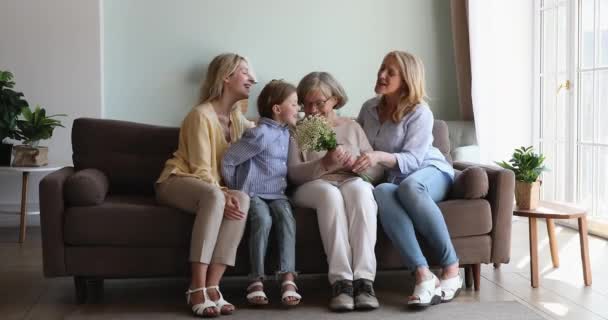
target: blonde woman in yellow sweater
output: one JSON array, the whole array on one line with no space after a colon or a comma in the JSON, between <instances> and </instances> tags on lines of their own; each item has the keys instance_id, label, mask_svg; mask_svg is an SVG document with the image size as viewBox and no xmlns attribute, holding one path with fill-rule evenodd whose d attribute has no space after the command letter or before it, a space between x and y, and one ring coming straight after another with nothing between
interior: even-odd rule
<instances>
[{"instance_id":1,"label":"blonde woman in yellow sweater","mask_svg":"<svg viewBox=\"0 0 608 320\"><path fill-rule=\"evenodd\" d=\"M201 87L199 105L195 106L186 116L180 128L178 149L167 162L156 184L156 195L159 203L184 210L196 215L192 231L190 250L190 257L192 276L190 287L185 294L195 316L212 317L222 314L231 314L235 309L234 305L224 300L219 289L219 283L227 266L234 266L237 248L244 231L250 198L244 193L224 187L221 178L221 159L229 144L238 140L246 129L253 126L243 115L237 105L238 101L248 98L251 88L256 81L247 58L231 53L216 56L209 65L207 75Z\"/></svg>"}]
</instances>

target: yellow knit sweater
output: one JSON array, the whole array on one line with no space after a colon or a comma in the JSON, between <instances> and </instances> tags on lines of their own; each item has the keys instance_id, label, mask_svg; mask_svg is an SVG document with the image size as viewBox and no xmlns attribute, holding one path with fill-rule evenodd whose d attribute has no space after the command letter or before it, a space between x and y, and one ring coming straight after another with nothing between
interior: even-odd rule
<instances>
[{"instance_id":1,"label":"yellow knit sweater","mask_svg":"<svg viewBox=\"0 0 608 320\"><path fill-rule=\"evenodd\" d=\"M172 158L167 161L157 183L161 183L172 175L193 177L218 186L222 186L220 170L223 155L229 145L224 136L223 131L212 104L207 102L193 108L184 119L180 128L178 148L174 153ZM236 142L246 129L252 127L253 123L245 118L239 108L234 108L230 115L231 127L230 132L231 142Z\"/></svg>"}]
</instances>

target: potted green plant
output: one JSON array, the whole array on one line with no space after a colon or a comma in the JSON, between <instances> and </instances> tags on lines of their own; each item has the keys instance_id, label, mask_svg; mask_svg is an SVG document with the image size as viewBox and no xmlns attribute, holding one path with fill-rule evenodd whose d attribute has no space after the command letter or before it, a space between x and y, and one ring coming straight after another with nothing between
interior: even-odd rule
<instances>
[{"instance_id":1,"label":"potted green plant","mask_svg":"<svg viewBox=\"0 0 608 320\"><path fill-rule=\"evenodd\" d=\"M22 118L17 120L17 138L23 141L24 145L15 146L15 157L13 162L13 166L42 166L48 164L48 148L39 146L39 141L48 139L52 136L53 132L56 127L63 127L60 121L53 118L61 116L67 116L63 114L59 114L47 116L44 108L37 105L33 111L29 108L25 108L22 112Z\"/></svg>"},{"instance_id":2,"label":"potted green plant","mask_svg":"<svg viewBox=\"0 0 608 320\"><path fill-rule=\"evenodd\" d=\"M13 80L13 74L8 71L4 71L0 70L0 166L6 166L10 165L12 149L13 145L9 143L8 139L18 139L17 130L17 117L21 114L22 110L28 106L23 94L13 90L15 83Z\"/></svg>"},{"instance_id":3,"label":"potted green plant","mask_svg":"<svg viewBox=\"0 0 608 320\"><path fill-rule=\"evenodd\" d=\"M535 153L532 146L516 149L508 163L504 161L495 163L504 168L511 170L515 173L516 182L515 195L517 207L521 209L537 209L540 196L540 184L539 177L546 168L544 164L545 157L541 154Z\"/></svg>"}]
</instances>

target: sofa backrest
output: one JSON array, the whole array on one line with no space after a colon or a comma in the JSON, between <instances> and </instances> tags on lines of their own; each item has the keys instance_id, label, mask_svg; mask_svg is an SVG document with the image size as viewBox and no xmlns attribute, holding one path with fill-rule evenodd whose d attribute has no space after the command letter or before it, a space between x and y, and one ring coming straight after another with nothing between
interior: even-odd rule
<instances>
[{"instance_id":1,"label":"sofa backrest","mask_svg":"<svg viewBox=\"0 0 608 320\"><path fill-rule=\"evenodd\" d=\"M72 132L73 163L76 170L91 168L99 169L107 175L110 182L109 192L115 194L154 194L153 185L163 168L165 161L169 159L177 148L179 128L157 126L124 121L103 119L79 118L74 121ZM447 124L441 120L435 120L433 130L434 140L433 145L439 149L451 163L449 138Z\"/></svg>"},{"instance_id":2,"label":"sofa backrest","mask_svg":"<svg viewBox=\"0 0 608 320\"><path fill-rule=\"evenodd\" d=\"M164 127L123 121L103 119L80 118L73 121L72 133L73 164L76 170L91 168L99 169L108 176L110 184L109 192L116 194L154 194L153 186L165 163L177 148L179 128Z\"/></svg>"},{"instance_id":3,"label":"sofa backrest","mask_svg":"<svg viewBox=\"0 0 608 320\"><path fill-rule=\"evenodd\" d=\"M449 136L448 127L445 121L441 120L435 120L433 128L433 134L434 138L433 145L434 146L439 149L449 162L452 163L452 159L450 153L450 143Z\"/></svg>"}]
</instances>

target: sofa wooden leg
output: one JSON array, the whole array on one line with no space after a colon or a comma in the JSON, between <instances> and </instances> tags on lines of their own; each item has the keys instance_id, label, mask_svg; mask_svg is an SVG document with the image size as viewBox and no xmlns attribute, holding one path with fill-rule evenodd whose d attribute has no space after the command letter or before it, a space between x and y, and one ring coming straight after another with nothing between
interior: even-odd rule
<instances>
[{"instance_id":1,"label":"sofa wooden leg","mask_svg":"<svg viewBox=\"0 0 608 320\"><path fill-rule=\"evenodd\" d=\"M464 266L465 280L465 285L467 289L470 289L473 285L472 265L466 265Z\"/></svg>"},{"instance_id":2,"label":"sofa wooden leg","mask_svg":"<svg viewBox=\"0 0 608 320\"><path fill-rule=\"evenodd\" d=\"M474 281L474 289L475 291L479 291L480 285L480 264L473 264L472 266L472 270Z\"/></svg>"},{"instance_id":3,"label":"sofa wooden leg","mask_svg":"<svg viewBox=\"0 0 608 320\"><path fill-rule=\"evenodd\" d=\"M98 303L103 300L104 288L104 278L91 278L80 276L75 276L74 278L76 301L78 304L91 303Z\"/></svg>"},{"instance_id":4,"label":"sofa wooden leg","mask_svg":"<svg viewBox=\"0 0 608 320\"><path fill-rule=\"evenodd\" d=\"M100 303L103 301L104 291L104 279L102 278L89 278L87 282L87 298L89 303Z\"/></svg>"},{"instance_id":5,"label":"sofa wooden leg","mask_svg":"<svg viewBox=\"0 0 608 320\"><path fill-rule=\"evenodd\" d=\"M86 278L78 276L75 276L74 279L75 289L75 293L76 301L78 304L82 304L86 303L87 297L87 291Z\"/></svg>"}]
</instances>

